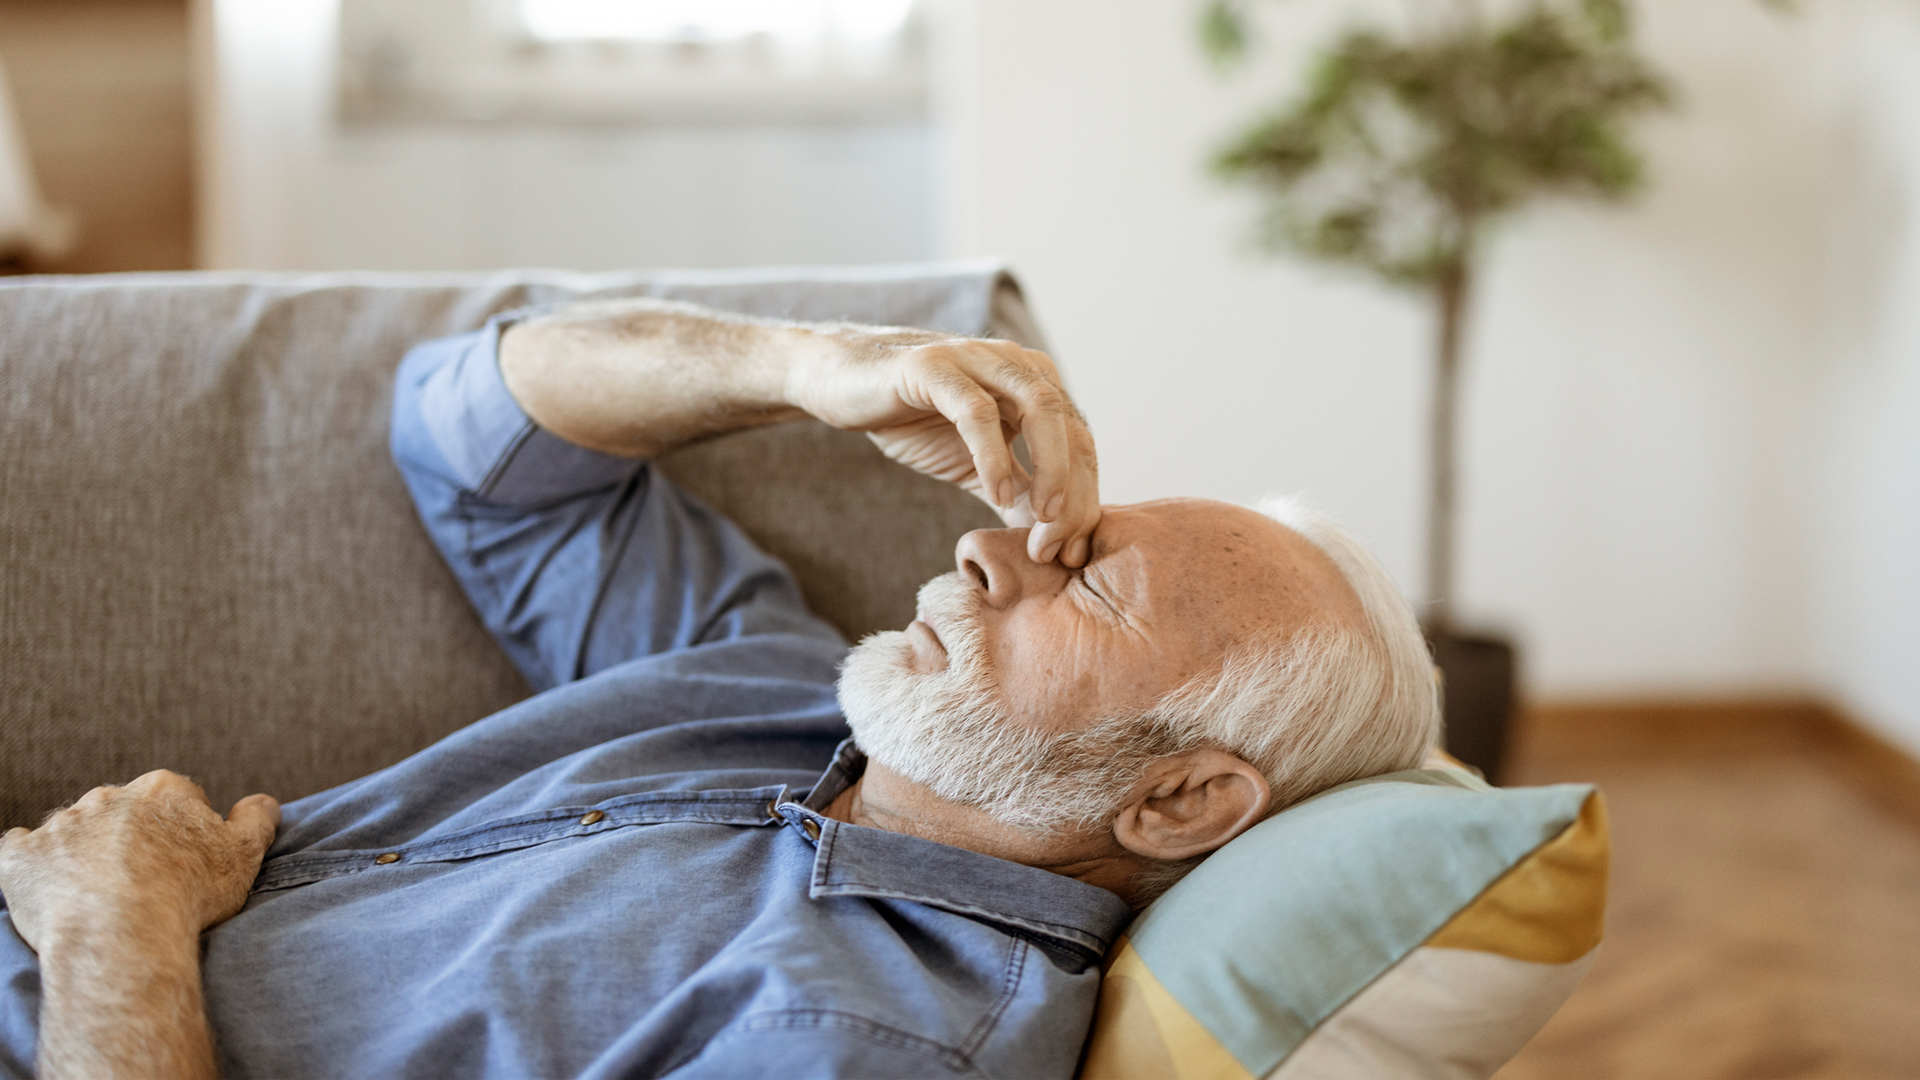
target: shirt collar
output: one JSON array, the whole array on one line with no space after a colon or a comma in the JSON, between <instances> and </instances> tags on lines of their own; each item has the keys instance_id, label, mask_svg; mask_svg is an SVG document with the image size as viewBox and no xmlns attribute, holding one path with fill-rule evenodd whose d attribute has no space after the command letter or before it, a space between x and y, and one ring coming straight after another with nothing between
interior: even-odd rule
<instances>
[{"instance_id":1,"label":"shirt collar","mask_svg":"<svg viewBox=\"0 0 1920 1080\"><path fill-rule=\"evenodd\" d=\"M913 901L1046 938L1075 949L1102 956L1133 916L1126 903L1112 892L1060 874L901 833L844 823L825 817L824 810L864 772L866 756L849 738L838 747L833 761L814 788L799 802L782 804L779 809L795 826L811 821L810 839L818 832L809 896L860 896Z\"/></svg>"}]
</instances>

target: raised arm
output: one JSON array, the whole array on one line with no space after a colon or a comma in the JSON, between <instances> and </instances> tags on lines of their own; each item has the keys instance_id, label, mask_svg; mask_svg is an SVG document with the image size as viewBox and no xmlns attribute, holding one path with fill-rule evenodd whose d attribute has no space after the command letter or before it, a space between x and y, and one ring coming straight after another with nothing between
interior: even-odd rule
<instances>
[{"instance_id":1,"label":"raised arm","mask_svg":"<svg viewBox=\"0 0 1920 1080\"><path fill-rule=\"evenodd\" d=\"M99 787L34 830L15 829L0 839L0 885L14 929L39 955L42 993L36 1070L40 1079L116 1077L176 1078L216 1076L216 1058L202 1000L200 932L240 910L279 820L278 803L263 794L243 799L225 820L212 810L197 785L174 773L156 770L123 787Z\"/></svg>"},{"instance_id":2,"label":"raised arm","mask_svg":"<svg viewBox=\"0 0 1920 1080\"><path fill-rule=\"evenodd\" d=\"M674 302L641 299L581 304L516 323L503 332L499 361L506 386L534 422L571 443L607 453L644 458L708 436L811 415L837 427L866 433L887 455L923 473L958 484L993 506L1011 526L1033 526L1027 551L1035 560L1082 566L1100 512L1094 442L1047 355L1004 341L972 339L911 329L779 322L725 314ZM1011 451L1013 437L1025 435L1035 466L1030 476Z\"/></svg>"}]
</instances>

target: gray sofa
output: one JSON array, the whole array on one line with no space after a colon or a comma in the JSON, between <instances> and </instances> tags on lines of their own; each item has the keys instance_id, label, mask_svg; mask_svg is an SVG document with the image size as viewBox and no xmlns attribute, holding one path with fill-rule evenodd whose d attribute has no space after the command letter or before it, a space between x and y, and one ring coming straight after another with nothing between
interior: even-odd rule
<instances>
[{"instance_id":1,"label":"gray sofa","mask_svg":"<svg viewBox=\"0 0 1920 1080\"><path fill-rule=\"evenodd\" d=\"M164 766L199 779L219 808L256 789L293 799L383 767L530 692L474 616L423 532L386 450L391 374L405 350L419 340L475 328L496 311L587 296L662 295L760 315L912 325L1040 343L1012 279L994 265L964 264L843 270L609 275L126 275L0 279L0 814L0 829L28 823L95 786ZM795 570L811 605L852 638L909 621L915 586L948 566L957 535L994 520L973 498L887 462L863 438L807 421L728 437L672 454L660 466L728 515Z\"/></svg>"}]
</instances>

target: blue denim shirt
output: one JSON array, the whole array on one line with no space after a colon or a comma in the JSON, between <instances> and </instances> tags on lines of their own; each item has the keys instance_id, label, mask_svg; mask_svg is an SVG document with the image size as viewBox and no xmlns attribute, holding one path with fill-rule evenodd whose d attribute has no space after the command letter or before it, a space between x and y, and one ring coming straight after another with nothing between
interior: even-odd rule
<instances>
[{"instance_id":1,"label":"blue denim shirt","mask_svg":"<svg viewBox=\"0 0 1920 1080\"><path fill-rule=\"evenodd\" d=\"M727 522L644 465L579 449L534 426L506 392L497 371L497 326L416 348L399 369L392 447L430 533L499 642L541 692L380 773L290 804L246 908L203 938L206 1005L228 1076L1070 1076L1093 1010L1101 957L1130 915L1114 894L1046 871L821 815L864 765L838 710L832 685L845 642L805 609L792 576ZM30 1074L40 987L34 959L7 922L0 931L0 1075Z\"/></svg>"}]
</instances>

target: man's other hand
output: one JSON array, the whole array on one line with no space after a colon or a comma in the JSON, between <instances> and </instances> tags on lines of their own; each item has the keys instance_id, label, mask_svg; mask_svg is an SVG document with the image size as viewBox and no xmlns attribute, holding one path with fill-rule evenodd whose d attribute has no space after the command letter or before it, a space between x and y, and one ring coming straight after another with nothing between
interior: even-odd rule
<instances>
[{"instance_id":1,"label":"man's other hand","mask_svg":"<svg viewBox=\"0 0 1920 1080\"><path fill-rule=\"evenodd\" d=\"M123 787L101 786L48 818L38 829L15 828L0 838L0 883L14 927L29 946L42 953L61 939L81 938L104 929L150 934L197 933L239 912L280 822L279 803L261 793L240 800L224 820L213 810L201 788L188 778L161 769L146 774Z\"/></svg>"},{"instance_id":2,"label":"man's other hand","mask_svg":"<svg viewBox=\"0 0 1920 1080\"><path fill-rule=\"evenodd\" d=\"M1010 527L1032 526L1026 551L1033 560L1079 567L1088 560L1090 536L1100 517L1097 458L1092 434L1063 387L1057 370L1048 355L1005 341L950 337L934 334L881 332L849 349L819 350L792 364L786 394L792 404L837 427L865 432L889 457L930 476L957 484L994 506ZM1035 470L1030 475L1013 454L1012 440L1024 434Z\"/></svg>"}]
</instances>

